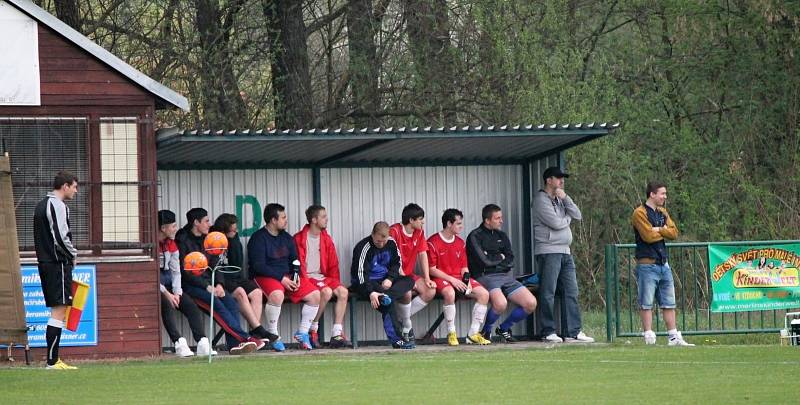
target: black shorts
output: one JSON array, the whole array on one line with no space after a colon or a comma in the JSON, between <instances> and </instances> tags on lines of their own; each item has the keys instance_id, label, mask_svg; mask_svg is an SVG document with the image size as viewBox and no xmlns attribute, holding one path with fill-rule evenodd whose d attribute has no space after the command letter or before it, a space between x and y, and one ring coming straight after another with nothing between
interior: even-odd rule
<instances>
[{"instance_id":1,"label":"black shorts","mask_svg":"<svg viewBox=\"0 0 800 405\"><path fill-rule=\"evenodd\" d=\"M45 303L47 307L63 306L62 305L68 306L72 304L72 294L71 290L73 265L58 263L38 263L38 269Z\"/></svg>"},{"instance_id":2,"label":"black shorts","mask_svg":"<svg viewBox=\"0 0 800 405\"><path fill-rule=\"evenodd\" d=\"M239 287L243 288L247 295L259 288L258 284L253 280L237 278L238 279L233 279L225 278L223 282L223 286L225 290L231 293Z\"/></svg>"},{"instance_id":3,"label":"black shorts","mask_svg":"<svg viewBox=\"0 0 800 405\"><path fill-rule=\"evenodd\" d=\"M485 274L476 280L490 292L495 289L501 289L502 293L507 297L519 291L525 287L511 275L509 271L505 273L495 273Z\"/></svg>"},{"instance_id":4,"label":"black shorts","mask_svg":"<svg viewBox=\"0 0 800 405\"><path fill-rule=\"evenodd\" d=\"M394 300L398 300L405 296L409 292L414 288L415 282L413 278L408 276L404 276L394 279L392 286L388 289L383 292Z\"/></svg>"}]
</instances>

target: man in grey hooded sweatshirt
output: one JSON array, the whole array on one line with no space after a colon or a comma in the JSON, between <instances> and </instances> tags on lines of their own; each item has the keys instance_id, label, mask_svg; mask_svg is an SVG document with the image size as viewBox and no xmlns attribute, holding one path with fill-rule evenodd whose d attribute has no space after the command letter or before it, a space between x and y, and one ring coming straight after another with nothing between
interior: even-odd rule
<instances>
[{"instance_id":1,"label":"man in grey hooded sweatshirt","mask_svg":"<svg viewBox=\"0 0 800 405\"><path fill-rule=\"evenodd\" d=\"M582 220L580 209L564 191L564 179L570 176L557 167L548 167L543 174L544 188L539 190L534 197L533 221L535 242L534 249L537 270L540 276L539 296L541 321L541 334L545 341L553 343L588 343L595 340L581 332L581 316L578 301L578 289L575 265L570 249L572 238L570 224L572 220ZM562 325L562 337L555 332L554 312L554 299L556 292L563 297L566 325Z\"/></svg>"}]
</instances>

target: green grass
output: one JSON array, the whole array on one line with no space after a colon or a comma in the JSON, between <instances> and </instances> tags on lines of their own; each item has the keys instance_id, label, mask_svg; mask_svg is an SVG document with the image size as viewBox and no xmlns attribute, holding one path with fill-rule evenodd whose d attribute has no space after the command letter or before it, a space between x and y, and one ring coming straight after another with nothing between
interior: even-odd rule
<instances>
[{"instance_id":1,"label":"green grass","mask_svg":"<svg viewBox=\"0 0 800 405\"><path fill-rule=\"evenodd\" d=\"M168 357L162 360L82 363L77 371L49 371L38 368L18 367L0 369L3 403L383 403L596 403L636 403L659 402L696 403L797 403L797 374L800 369L800 348L773 346L702 346L691 348L650 347L620 344L587 347L565 346L516 349L495 347L487 350L455 350L334 354L321 352L295 355L263 355L219 359L210 365L201 359L177 360Z\"/></svg>"},{"instance_id":2,"label":"green grass","mask_svg":"<svg viewBox=\"0 0 800 405\"><path fill-rule=\"evenodd\" d=\"M708 335L685 335L686 339L692 343L703 344L721 344L736 345L740 344L753 345L763 344L768 345L778 345L780 340L778 332L769 333L730 334ZM586 311L582 313L583 331L603 343L606 339L606 313L601 311ZM635 333L641 333L639 316L637 312L633 317L633 327L630 326L629 319L626 314L623 324L623 331L631 330ZM698 328L693 321L693 315L687 315L686 329L683 327L681 314L679 311L678 328L684 331L708 328L705 324ZM616 337L614 342L630 342L634 344L643 343L641 337ZM717 316L712 323L712 327L722 330L721 320ZM659 317L658 332L665 333L665 325ZM781 315L776 323L777 327L783 327L783 316ZM746 322L743 318L740 324L741 329L746 327ZM732 329L734 323L728 322L725 327ZM729 317L736 315L742 318L741 314L725 314ZM753 328L761 327L753 322ZM771 323L765 327L775 327Z\"/></svg>"}]
</instances>

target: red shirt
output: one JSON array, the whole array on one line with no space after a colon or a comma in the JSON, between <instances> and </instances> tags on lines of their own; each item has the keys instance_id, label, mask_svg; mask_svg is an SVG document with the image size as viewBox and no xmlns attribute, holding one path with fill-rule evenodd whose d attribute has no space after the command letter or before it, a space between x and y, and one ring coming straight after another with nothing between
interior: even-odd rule
<instances>
[{"instance_id":1,"label":"red shirt","mask_svg":"<svg viewBox=\"0 0 800 405\"><path fill-rule=\"evenodd\" d=\"M440 233L437 232L428 239L428 259L429 267L433 267L459 279L461 278L461 269L468 267L466 253L466 245L463 239L456 235L452 241L448 242L443 239Z\"/></svg>"},{"instance_id":2,"label":"red shirt","mask_svg":"<svg viewBox=\"0 0 800 405\"><path fill-rule=\"evenodd\" d=\"M411 236L407 236L401 223L396 223L390 227L390 235L395 241L398 247L400 255L403 273L408 276L413 274L414 272L418 254L427 251L427 244L425 240L423 229L416 229Z\"/></svg>"}]
</instances>

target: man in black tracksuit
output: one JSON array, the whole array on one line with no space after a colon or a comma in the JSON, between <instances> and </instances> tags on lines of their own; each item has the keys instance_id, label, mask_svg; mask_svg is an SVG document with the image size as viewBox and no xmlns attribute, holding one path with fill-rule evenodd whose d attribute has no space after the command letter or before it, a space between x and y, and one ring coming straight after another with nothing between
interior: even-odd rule
<instances>
[{"instance_id":1,"label":"man in black tracksuit","mask_svg":"<svg viewBox=\"0 0 800 405\"><path fill-rule=\"evenodd\" d=\"M59 359L58 353L62 328L63 328L67 307L72 304L73 297L71 293L72 275L77 253L70 229L69 210L63 201L73 199L77 193L78 178L69 172L62 171L55 176L52 191L36 205L33 218L34 242L38 265L39 275L46 306L51 309L51 316L47 323L46 335L47 351L47 369L65 370L77 368L68 365Z\"/></svg>"},{"instance_id":2,"label":"man in black tracksuit","mask_svg":"<svg viewBox=\"0 0 800 405\"><path fill-rule=\"evenodd\" d=\"M214 319L226 331L226 343L231 354L239 354L250 353L264 346L265 342L251 336L241 328L239 317L239 309L238 304L232 296L225 293L223 272L216 272L214 279L214 285L211 285L211 270L206 270L198 276L186 271L184 267L184 257L192 252L204 252L203 243L210 227L207 210L200 208L193 208L186 213L187 225L178 231L175 238L180 252L180 260L184 292L188 293L198 304L202 308L211 304L211 300L214 300ZM212 269L218 260L218 256L205 255L209 258L209 265Z\"/></svg>"},{"instance_id":3,"label":"man in black tracksuit","mask_svg":"<svg viewBox=\"0 0 800 405\"><path fill-rule=\"evenodd\" d=\"M501 208L494 204L488 204L482 210L483 223L470 233L466 241L466 245L469 269L479 283L485 287L490 293L491 308L487 313L482 333L486 339L490 338L491 328L505 310L509 301L518 305L494 332L506 343L513 343L517 341L510 332L512 326L534 312L536 305L536 300L532 293L513 277L514 256L511 243L506 233L502 231L503 219Z\"/></svg>"},{"instance_id":4,"label":"man in black tracksuit","mask_svg":"<svg viewBox=\"0 0 800 405\"><path fill-rule=\"evenodd\" d=\"M395 302L413 289L414 285L413 279L401 273L399 252L396 242L389 237L389 225L385 222L379 222L374 225L371 235L361 240L354 248L351 270L352 289L363 297L368 297L373 308L381 312L387 337L394 348L411 349L415 347L413 342L404 341L397 332L401 330L401 324L397 315Z\"/></svg>"}]
</instances>

